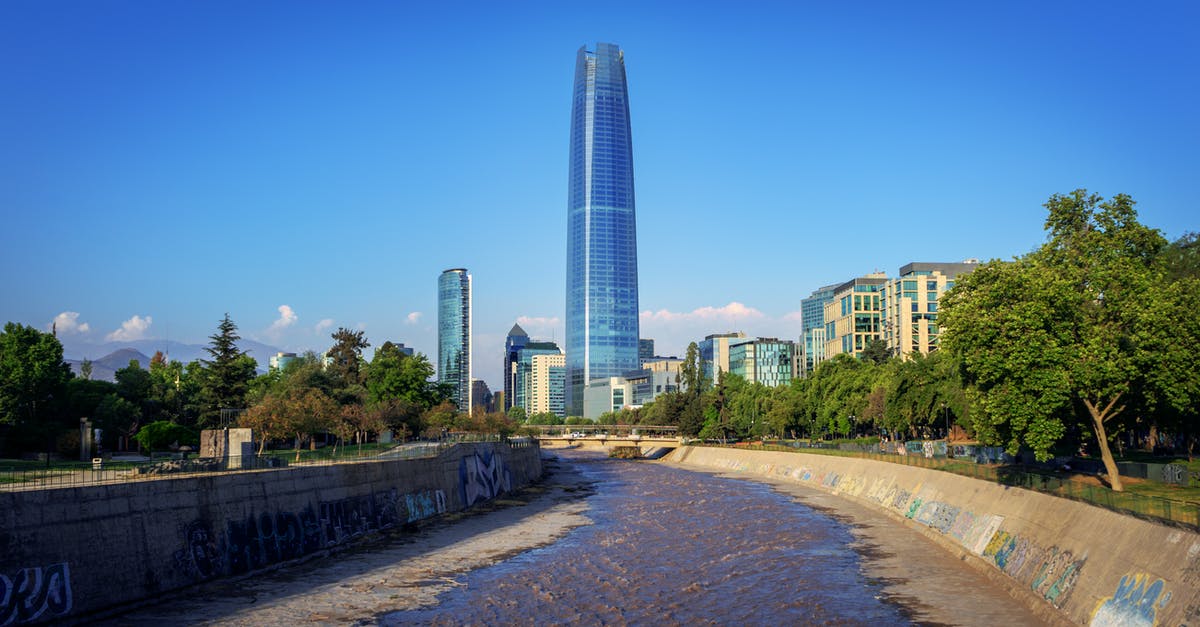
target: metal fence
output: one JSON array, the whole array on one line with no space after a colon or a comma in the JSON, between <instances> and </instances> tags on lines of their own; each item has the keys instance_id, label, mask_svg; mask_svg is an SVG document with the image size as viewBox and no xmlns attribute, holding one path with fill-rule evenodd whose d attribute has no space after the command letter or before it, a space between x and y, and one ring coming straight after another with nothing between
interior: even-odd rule
<instances>
[{"instance_id":1,"label":"metal fence","mask_svg":"<svg viewBox=\"0 0 1200 627\"><path fill-rule=\"evenodd\" d=\"M960 459L919 455L902 455L840 450L829 447L812 448L773 444L763 445L739 445L735 448L789 452L802 452L860 458L939 470L1067 498L1118 512L1200 528L1200 503L1176 500L1127 492L1116 492L1103 486L1071 479L1067 477L1015 466L1000 466L980 464L973 459Z\"/></svg>"},{"instance_id":2,"label":"metal fence","mask_svg":"<svg viewBox=\"0 0 1200 627\"><path fill-rule=\"evenodd\" d=\"M115 483L203 474L267 470L301 466L318 466L350 463L387 461L435 457L460 443L481 442L504 442L512 449L537 448L539 443L533 438L502 438L498 436L466 435L433 442L422 442L399 445L386 450L371 449L363 450L350 446L312 451L278 450L265 452L261 455L208 458L174 456L143 461L106 460L102 462L57 462L48 467L39 466L5 467L0 463L0 490L25 490L70 487L104 483Z\"/></svg>"}]
</instances>

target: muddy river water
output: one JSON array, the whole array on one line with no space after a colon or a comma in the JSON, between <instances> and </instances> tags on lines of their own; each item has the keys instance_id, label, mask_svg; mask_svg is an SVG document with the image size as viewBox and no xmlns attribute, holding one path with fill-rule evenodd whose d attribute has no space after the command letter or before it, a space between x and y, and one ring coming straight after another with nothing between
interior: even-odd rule
<instances>
[{"instance_id":1,"label":"muddy river water","mask_svg":"<svg viewBox=\"0 0 1200 627\"><path fill-rule=\"evenodd\" d=\"M802 486L765 483L681 469L663 463L617 460L568 450L548 463L552 474L544 484L492 511L477 512L412 533L389 536L329 557L236 582L221 583L115 618L108 624L303 625L568 625L739 625L900 624L1027 625L1045 622L978 572L887 515Z\"/></svg>"}]
</instances>

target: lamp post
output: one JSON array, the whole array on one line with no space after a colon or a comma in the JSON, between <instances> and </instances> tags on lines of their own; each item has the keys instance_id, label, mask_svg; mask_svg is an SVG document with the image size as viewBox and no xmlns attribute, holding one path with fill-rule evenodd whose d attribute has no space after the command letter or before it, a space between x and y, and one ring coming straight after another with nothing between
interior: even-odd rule
<instances>
[{"instance_id":1,"label":"lamp post","mask_svg":"<svg viewBox=\"0 0 1200 627\"><path fill-rule=\"evenodd\" d=\"M948 415L946 403L943 400L941 403L941 407L944 419L946 437L947 443L950 441L950 435L948 421Z\"/></svg>"}]
</instances>

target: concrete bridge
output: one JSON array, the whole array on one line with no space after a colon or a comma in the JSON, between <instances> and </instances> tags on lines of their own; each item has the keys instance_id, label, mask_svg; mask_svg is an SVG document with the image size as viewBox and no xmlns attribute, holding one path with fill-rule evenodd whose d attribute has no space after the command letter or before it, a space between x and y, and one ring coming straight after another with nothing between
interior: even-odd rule
<instances>
[{"instance_id":1,"label":"concrete bridge","mask_svg":"<svg viewBox=\"0 0 1200 627\"><path fill-rule=\"evenodd\" d=\"M599 448L610 449L614 447L637 446L645 453L657 449L672 449L681 445L681 439L678 435L678 428L673 426L619 425L556 425L552 426L529 426L537 432L535 436L543 446L578 446L586 448Z\"/></svg>"}]
</instances>

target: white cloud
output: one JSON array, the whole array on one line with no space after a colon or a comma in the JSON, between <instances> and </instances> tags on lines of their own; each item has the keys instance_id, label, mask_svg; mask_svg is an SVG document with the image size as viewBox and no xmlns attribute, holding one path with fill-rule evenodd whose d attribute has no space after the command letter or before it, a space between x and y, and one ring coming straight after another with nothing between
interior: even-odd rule
<instances>
[{"instance_id":1,"label":"white cloud","mask_svg":"<svg viewBox=\"0 0 1200 627\"><path fill-rule=\"evenodd\" d=\"M800 323L802 320L802 310L798 310L785 314L782 318L783 320L791 322Z\"/></svg>"},{"instance_id":2,"label":"white cloud","mask_svg":"<svg viewBox=\"0 0 1200 627\"><path fill-rule=\"evenodd\" d=\"M54 330L59 334L65 335L74 334L84 334L90 332L90 325L86 322L79 322L78 319L80 315L78 312L65 311L57 315L52 322L46 325L46 331Z\"/></svg>"},{"instance_id":3,"label":"white cloud","mask_svg":"<svg viewBox=\"0 0 1200 627\"><path fill-rule=\"evenodd\" d=\"M321 333L326 330L332 327L334 323L334 320L330 318L326 318L319 321L314 327L314 331L317 333Z\"/></svg>"},{"instance_id":4,"label":"white cloud","mask_svg":"<svg viewBox=\"0 0 1200 627\"><path fill-rule=\"evenodd\" d=\"M561 341L565 339L565 329L562 320L557 317L535 316L518 316L517 322L533 339L544 340L556 340Z\"/></svg>"},{"instance_id":5,"label":"white cloud","mask_svg":"<svg viewBox=\"0 0 1200 627\"><path fill-rule=\"evenodd\" d=\"M422 316L422 312L416 311L409 313L406 317L406 323L411 325L413 324L417 324Z\"/></svg>"},{"instance_id":6,"label":"white cloud","mask_svg":"<svg viewBox=\"0 0 1200 627\"><path fill-rule=\"evenodd\" d=\"M298 316L289 305L284 304L277 307L280 317L273 322L267 330L265 334L274 339L278 339L282 332L287 328L291 326L298 320Z\"/></svg>"},{"instance_id":7,"label":"white cloud","mask_svg":"<svg viewBox=\"0 0 1200 627\"><path fill-rule=\"evenodd\" d=\"M106 336L106 341L132 341L146 338L146 334L152 324L152 316L142 317L135 315L123 322L120 329L114 331Z\"/></svg>"},{"instance_id":8,"label":"white cloud","mask_svg":"<svg viewBox=\"0 0 1200 627\"><path fill-rule=\"evenodd\" d=\"M689 312L674 312L664 309L657 311L642 311L639 319L644 322L711 321L740 321L760 319L765 316L761 311L735 301L721 307L704 306Z\"/></svg>"}]
</instances>

